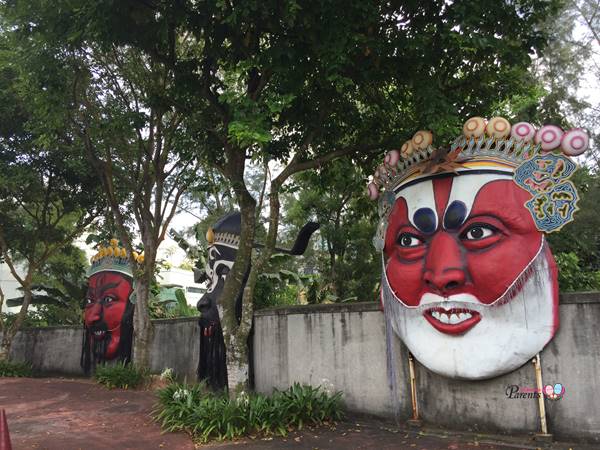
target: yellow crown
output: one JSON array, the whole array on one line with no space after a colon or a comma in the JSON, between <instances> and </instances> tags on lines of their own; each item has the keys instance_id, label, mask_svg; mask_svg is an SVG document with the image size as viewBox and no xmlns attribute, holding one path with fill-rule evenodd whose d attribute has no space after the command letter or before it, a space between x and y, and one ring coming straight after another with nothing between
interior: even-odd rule
<instances>
[{"instance_id":1,"label":"yellow crown","mask_svg":"<svg viewBox=\"0 0 600 450\"><path fill-rule=\"evenodd\" d=\"M110 240L109 245L100 247L98 251L90 260L91 266L88 272L88 276L92 276L96 273L103 271L111 271L123 273L129 276L133 276L130 264L127 250L119 245L119 241L114 238ZM138 264L142 264L144 260L144 255L133 252L133 258Z\"/></svg>"}]
</instances>

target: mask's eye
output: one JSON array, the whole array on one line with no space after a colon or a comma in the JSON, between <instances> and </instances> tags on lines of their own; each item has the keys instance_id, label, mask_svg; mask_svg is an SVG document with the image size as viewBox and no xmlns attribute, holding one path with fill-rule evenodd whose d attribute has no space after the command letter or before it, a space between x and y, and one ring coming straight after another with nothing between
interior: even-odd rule
<instances>
[{"instance_id":1,"label":"mask's eye","mask_svg":"<svg viewBox=\"0 0 600 450\"><path fill-rule=\"evenodd\" d=\"M477 224L471 226L466 230L462 233L461 238L468 240L480 240L484 239L493 235L498 231L496 228L489 225L481 225Z\"/></svg>"},{"instance_id":2,"label":"mask's eye","mask_svg":"<svg viewBox=\"0 0 600 450\"><path fill-rule=\"evenodd\" d=\"M423 243L422 239L410 233L405 232L400 234L397 239L397 244L402 247L415 247L420 245Z\"/></svg>"},{"instance_id":3,"label":"mask's eye","mask_svg":"<svg viewBox=\"0 0 600 450\"><path fill-rule=\"evenodd\" d=\"M86 302L85 300L86 305L90 305L94 303L93 299L91 298L86 298Z\"/></svg>"},{"instance_id":4,"label":"mask's eye","mask_svg":"<svg viewBox=\"0 0 600 450\"><path fill-rule=\"evenodd\" d=\"M115 302L115 299L109 296L105 296L107 297L104 297L103 302L104 304L108 304L113 302L114 300Z\"/></svg>"}]
</instances>

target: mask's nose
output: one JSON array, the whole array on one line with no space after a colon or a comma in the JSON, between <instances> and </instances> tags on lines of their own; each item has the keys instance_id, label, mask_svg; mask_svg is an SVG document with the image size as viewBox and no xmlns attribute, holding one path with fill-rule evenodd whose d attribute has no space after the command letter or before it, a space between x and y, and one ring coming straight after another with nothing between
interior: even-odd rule
<instances>
[{"instance_id":1,"label":"mask's nose","mask_svg":"<svg viewBox=\"0 0 600 450\"><path fill-rule=\"evenodd\" d=\"M431 241L426 259L423 279L429 290L440 295L449 295L466 284L467 277L464 265L463 256L459 244L453 236L445 232L438 232L434 236Z\"/></svg>"},{"instance_id":2,"label":"mask's nose","mask_svg":"<svg viewBox=\"0 0 600 450\"><path fill-rule=\"evenodd\" d=\"M86 310L85 315L85 321L88 326L92 325L102 319L102 306L98 303L95 302Z\"/></svg>"}]
</instances>

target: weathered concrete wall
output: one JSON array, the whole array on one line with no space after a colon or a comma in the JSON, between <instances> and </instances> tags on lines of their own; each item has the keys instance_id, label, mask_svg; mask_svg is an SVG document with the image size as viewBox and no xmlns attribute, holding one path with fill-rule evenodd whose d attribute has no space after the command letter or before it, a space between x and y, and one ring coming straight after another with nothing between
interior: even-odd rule
<instances>
[{"instance_id":1,"label":"weathered concrete wall","mask_svg":"<svg viewBox=\"0 0 600 450\"><path fill-rule=\"evenodd\" d=\"M81 352L83 335L83 328L76 326L54 327L25 329L16 334L11 349L11 356L13 360L31 363L36 371L47 373L59 373L71 375L83 375L80 365Z\"/></svg>"},{"instance_id":2,"label":"weathered concrete wall","mask_svg":"<svg viewBox=\"0 0 600 450\"><path fill-rule=\"evenodd\" d=\"M155 332L151 352L151 370L156 373L159 373L167 367L172 368L179 377L183 377L190 381L195 381L197 377L196 373L199 357L200 335L197 318L188 318L186 319L176 319L160 320L154 321L155 327Z\"/></svg>"},{"instance_id":3,"label":"weathered concrete wall","mask_svg":"<svg viewBox=\"0 0 600 450\"><path fill-rule=\"evenodd\" d=\"M80 376L84 375L80 366L80 362L83 334L83 326L67 326L63 327L55 327L24 329L16 335L11 350L11 356L14 360L27 362L31 364L36 371L44 373L56 373ZM183 319L154 320L155 330L154 338L151 347L151 372L160 373L166 367L172 368L180 377L195 381L199 355L199 329L197 325L197 318L187 318Z\"/></svg>"},{"instance_id":4,"label":"weathered concrete wall","mask_svg":"<svg viewBox=\"0 0 600 450\"><path fill-rule=\"evenodd\" d=\"M402 419L410 418L412 412L408 366L408 351L392 333L391 370L393 377L389 379L386 355L386 333L384 317L377 303L354 304L304 306L257 311L255 315L254 351L255 385L259 392L271 392L274 388L285 389L295 382L326 386L343 391L346 404L351 410ZM567 389L564 398L558 401L545 401L550 432L561 438L586 438L600 443L600 297L600 293L562 295L560 309L561 325L556 336L541 354L544 384L561 382ZM540 422L536 399L509 399L506 395L507 385L535 388L535 375L533 365L529 363L509 374L491 380L474 382L451 380L432 373L417 363L416 374L420 416L427 422L456 429L466 428L485 431L539 432ZM53 327L42 329L27 329L17 334L11 354L15 359L28 361L41 372L83 375L79 365L82 337L82 327ZM155 334L151 352L151 365L154 373L170 367L187 380L195 380L199 353L199 331L196 318L155 321ZM396 383L396 390L392 389L392 381Z\"/></svg>"},{"instance_id":5,"label":"weathered concrete wall","mask_svg":"<svg viewBox=\"0 0 600 450\"><path fill-rule=\"evenodd\" d=\"M264 392L285 388L296 381L316 385L326 383L343 392L347 406L352 410L392 417L396 411L400 419L409 419L412 413L407 350L394 335L392 356L396 365L397 395L395 399L387 377L385 319L377 304L372 303L346 305L325 305L262 310L255 313L255 382L257 390ZM565 397L558 401L545 401L549 429L555 436L565 438L582 438L600 442L600 326L600 293L562 295L560 309L561 324L557 335L541 354L544 384L562 383L566 389ZM420 417L427 422L451 428L507 432L540 432L540 421L537 399L509 399L505 391L509 385L536 388L534 366L529 362L512 373L490 380L473 382L448 379L433 373L416 363L417 391Z\"/></svg>"},{"instance_id":6,"label":"weathered concrete wall","mask_svg":"<svg viewBox=\"0 0 600 450\"><path fill-rule=\"evenodd\" d=\"M410 399L398 399L394 401L387 373L385 346L385 330L383 326L382 315L375 303L356 305L322 305L311 307L299 307L258 311L255 315L254 356L255 389L260 392L270 393L274 388L284 389L296 382L314 385L330 386L334 389L343 391L346 404L350 409L382 415L393 415L395 408L400 408L404 414L410 411ZM399 345L394 346L394 357L400 360L407 356L406 350ZM401 370L395 375L401 384L409 378L406 372Z\"/></svg>"}]
</instances>

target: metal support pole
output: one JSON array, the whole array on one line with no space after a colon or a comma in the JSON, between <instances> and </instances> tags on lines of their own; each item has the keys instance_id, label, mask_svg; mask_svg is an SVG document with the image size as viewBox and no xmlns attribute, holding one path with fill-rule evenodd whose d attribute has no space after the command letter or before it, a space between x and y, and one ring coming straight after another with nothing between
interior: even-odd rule
<instances>
[{"instance_id":1,"label":"metal support pole","mask_svg":"<svg viewBox=\"0 0 600 450\"><path fill-rule=\"evenodd\" d=\"M542 374L540 354L538 353L532 361L535 368L537 390L539 394L538 400L539 414L540 414L541 430L542 434L547 435L548 432L545 407L544 398Z\"/></svg>"},{"instance_id":2,"label":"metal support pole","mask_svg":"<svg viewBox=\"0 0 600 450\"><path fill-rule=\"evenodd\" d=\"M411 395L413 414L412 421L419 421L419 414L417 397L416 382L415 370L414 365L414 359L413 355L409 352L408 356L409 368L410 381L411 391Z\"/></svg>"}]
</instances>

